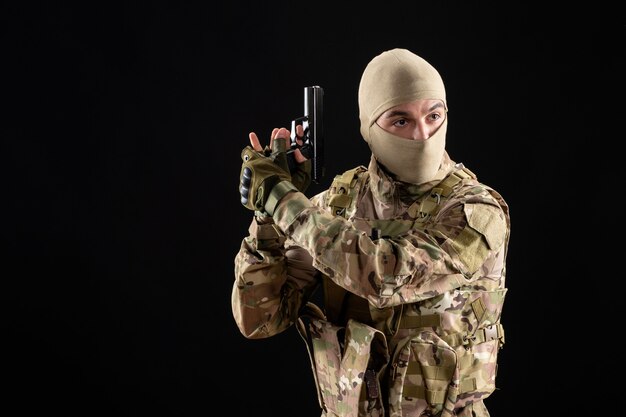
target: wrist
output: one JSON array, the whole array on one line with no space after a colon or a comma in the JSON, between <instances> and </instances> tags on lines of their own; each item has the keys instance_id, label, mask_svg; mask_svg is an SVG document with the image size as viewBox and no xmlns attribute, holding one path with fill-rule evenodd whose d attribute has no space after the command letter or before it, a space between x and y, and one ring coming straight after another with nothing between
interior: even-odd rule
<instances>
[{"instance_id":1,"label":"wrist","mask_svg":"<svg viewBox=\"0 0 626 417\"><path fill-rule=\"evenodd\" d=\"M272 216L280 200L286 195L290 193L298 190L290 181L284 180L277 184L272 188L268 197L265 203L265 212Z\"/></svg>"}]
</instances>

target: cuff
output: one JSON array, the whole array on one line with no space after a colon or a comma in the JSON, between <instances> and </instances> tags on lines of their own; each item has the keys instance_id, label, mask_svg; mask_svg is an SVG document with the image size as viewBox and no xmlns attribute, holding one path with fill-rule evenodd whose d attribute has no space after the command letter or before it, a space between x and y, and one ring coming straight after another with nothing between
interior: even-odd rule
<instances>
[{"instance_id":1,"label":"cuff","mask_svg":"<svg viewBox=\"0 0 626 417\"><path fill-rule=\"evenodd\" d=\"M284 180L274 186L271 191L266 202L264 207L266 212L271 216L273 216L276 207L279 201L287 194L293 191L298 191L297 189L290 181Z\"/></svg>"},{"instance_id":2,"label":"cuff","mask_svg":"<svg viewBox=\"0 0 626 417\"><path fill-rule=\"evenodd\" d=\"M251 237L254 238L255 244L257 250L269 250L282 247L285 240L285 237L278 227L273 221L266 223L256 218L251 224L248 230Z\"/></svg>"}]
</instances>

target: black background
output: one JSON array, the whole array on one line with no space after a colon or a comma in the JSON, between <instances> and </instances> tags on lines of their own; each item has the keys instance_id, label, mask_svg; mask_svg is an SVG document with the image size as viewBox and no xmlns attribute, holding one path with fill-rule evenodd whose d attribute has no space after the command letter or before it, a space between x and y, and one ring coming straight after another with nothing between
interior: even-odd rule
<instances>
[{"instance_id":1,"label":"black background","mask_svg":"<svg viewBox=\"0 0 626 417\"><path fill-rule=\"evenodd\" d=\"M3 5L1 18L4 116L2 139L4 152L5 264L2 281L3 408L16 407L12 415L45 414L127 416L320 416L306 349L294 328L268 340L245 340L232 319L230 303L234 256L249 224L250 213L240 205L237 191L241 151L251 130L266 140L273 127L286 126L303 112L303 86L320 85L325 89L326 176L308 191L309 196L328 187L334 174L369 161L369 150L359 134L357 87L366 62L384 50L396 47L410 48L436 66L446 83L449 109L448 152L503 195L511 207L512 225L507 282L510 289L503 315L508 342L500 354L498 389L486 402L493 416L509 416L526 409L541 415L551 407L565 414L598 409L597 400L574 393L603 376L607 366L601 348L581 347L580 317L597 317L584 300L599 295L603 289L574 290L569 282L592 274L589 245L576 244L586 232L582 221L595 209L589 185L607 183L592 174L607 156L597 127L607 123L599 93L611 92L624 56L624 24L611 23L612 11L580 13L562 9L549 13L538 7L467 2L455 7L422 2L324 7L311 3L277 5L234 3L230 6L129 2L121 4L83 2L87 5Z\"/></svg>"}]
</instances>

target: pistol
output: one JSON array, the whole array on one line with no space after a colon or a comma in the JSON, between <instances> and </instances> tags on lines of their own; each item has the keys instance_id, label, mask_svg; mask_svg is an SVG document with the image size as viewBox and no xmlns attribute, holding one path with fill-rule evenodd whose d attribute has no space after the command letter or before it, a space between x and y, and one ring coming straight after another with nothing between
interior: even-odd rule
<instances>
[{"instance_id":1,"label":"pistol","mask_svg":"<svg viewBox=\"0 0 626 417\"><path fill-rule=\"evenodd\" d=\"M310 86L304 88L304 116L292 120L291 125L290 148L287 152L290 168L293 167L296 162L292 152L296 149L300 149L303 156L310 160L312 171L311 175L314 182L319 184L321 178L324 174L324 152L323 119L323 89L319 86ZM296 133L296 125L302 125L303 129L303 137L298 137ZM297 143L297 139L302 141L301 145Z\"/></svg>"}]
</instances>

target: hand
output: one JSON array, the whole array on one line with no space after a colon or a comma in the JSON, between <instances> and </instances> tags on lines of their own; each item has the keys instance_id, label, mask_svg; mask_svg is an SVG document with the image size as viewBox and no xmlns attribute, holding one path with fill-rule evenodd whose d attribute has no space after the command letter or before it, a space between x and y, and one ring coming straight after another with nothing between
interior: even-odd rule
<instances>
[{"instance_id":1,"label":"hand","mask_svg":"<svg viewBox=\"0 0 626 417\"><path fill-rule=\"evenodd\" d=\"M301 153L300 149L296 148L286 156L292 160L287 162L289 168L284 170L289 170L291 177L291 182L300 192L305 193L309 186L312 180L312 167L311 162ZM263 148L256 134L252 131L249 135L251 146L258 152L269 152L269 149L274 149L274 140L277 138L284 138L286 143L292 134L287 128L274 128L271 134L269 147ZM284 167L283 155L278 152L269 156L277 163ZM304 130L302 125L296 125L296 137L300 138L304 136ZM304 143L300 139L296 139L297 144L301 146Z\"/></svg>"},{"instance_id":2,"label":"hand","mask_svg":"<svg viewBox=\"0 0 626 417\"><path fill-rule=\"evenodd\" d=\"M285 152L286 146L285 136L278 136L278 132L284 135L284 128L272 135L270 143L272 148L262 148L255 133L250 133L250 139L251 145L244 148L241 155L243 161L240 176L240 185L241 203L249 209L257 211L265 211L265 205L271 192L272 188L283 181L291 181Z\"/></svg>"},{"instance_id":3,"label":"hand","mask_svg":"<svg viewBox=\"0 0 626 417\"><path fill-rule=\"evenodd\" d=\"M288 151L287 156L289 171L291 175L293 184L300 192L305 193L312 181L312 163L304 156L299 148ZM273 142L275 138L285 138L286 141L291 136L291 132L285 128L274 128L270 138L270 148L273 148ZM252 148L260 152L267 151L268 148L263 148L256 134L252 131L249 136ZM300 138L304 137L304 130L302 125L296 125L296 141L299 146L302 146L303 142Z\"/></svg>"}]
</instances>

